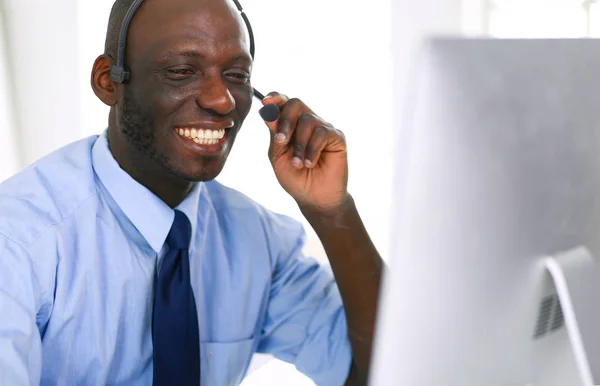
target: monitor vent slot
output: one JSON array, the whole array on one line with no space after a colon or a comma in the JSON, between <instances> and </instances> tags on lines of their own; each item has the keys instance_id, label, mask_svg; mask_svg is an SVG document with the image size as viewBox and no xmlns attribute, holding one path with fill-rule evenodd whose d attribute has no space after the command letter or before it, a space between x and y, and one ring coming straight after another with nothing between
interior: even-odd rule
<instances>
[{"instance_id":1,"label":"monitor vent slot","mask_svg":"<svg viewBox=\"0 0 600 386\"><path fill-rule=\"evenodd\" d=\"M539 339L551 332L558 330L564 326L564 318L558 295L552 295L545 297L541 300L538 311L538 315L533 336L534 339Z\"/></svg>"}]
</instances>

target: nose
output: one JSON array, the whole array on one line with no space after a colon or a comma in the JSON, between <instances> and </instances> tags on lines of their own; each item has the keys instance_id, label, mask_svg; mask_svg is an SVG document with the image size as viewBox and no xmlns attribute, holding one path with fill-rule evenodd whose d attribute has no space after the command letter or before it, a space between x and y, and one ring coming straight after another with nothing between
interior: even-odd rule
<instances>
[{"instance_id":1,"label":"nose","mask_svg":"<svg viewBox=\"0 0 600 386\"><path fill-rule=\"evenodd\" d=\"M200 107L206 110L211 110L224 116L234 110L236 106L236 102L226 85L221 78L211 77L211 79L206 79L198 95L198 103Z\"/></svg>"}]
</instances>

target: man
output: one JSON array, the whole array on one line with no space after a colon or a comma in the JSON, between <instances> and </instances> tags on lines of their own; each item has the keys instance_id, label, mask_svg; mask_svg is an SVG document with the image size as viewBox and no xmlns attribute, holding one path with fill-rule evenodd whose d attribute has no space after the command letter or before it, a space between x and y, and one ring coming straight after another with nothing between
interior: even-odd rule
<instances>
[{"instance_id":1,"label":"man","mask_svg":"<svg viewBox=\"0 0 600 386\"><path fill-rule=\"evenodd\" d=\"M347 188L348 169L345 137L298 100L273 92L262 103L278 105L281 111L279 120L266 124L272 133L269 156L280 185L293 197L325 247L335 278L301 254L303 234L300 224L268 211L239 193L212 181L220 172L252 103L251 59L244 25L237 11L225 0L147 0L135 15L129 32L126 59L132 77L128 84L114 83L109 72L115 62L119 30L131 1L116 0L109 23L106 50L94 63L90 82L99 99L111 107L107 131L100 136L79 141L49 155L0 186L0 385L127 385L174 384L231 385L240 383L254 352L270 353L294 365L320 385L364 385L367 378L382 262L366 232Z\"/></svg>"}]
</instances>

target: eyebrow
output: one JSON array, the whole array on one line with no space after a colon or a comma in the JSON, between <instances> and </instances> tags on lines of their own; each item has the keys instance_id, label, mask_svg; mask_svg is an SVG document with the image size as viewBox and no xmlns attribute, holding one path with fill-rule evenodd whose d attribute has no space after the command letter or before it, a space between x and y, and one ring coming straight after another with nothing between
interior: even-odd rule
<instances>
[{"instance_id":1,"label":"eyebrow","mask_svg":"<svg viewBox=\"0 0 600 386\"><path fill-rule=\"evenodd\" d=\"M188 50L188 51L168 52L166 55L166 57L176 56L193 57L199 57L203 56L198 51Z\"/></svg>"},{"instance_id":2,"label":"eyebrow","mask_svg":"<svg viewBox=\"0 0 600 386\"><path fill-rule=\"evenodd\" d=\"M206 56L201 53L195 50L185 50L183 51L170 51L161 57L161 59L166 59L179 56L195 58L200 58ZM230 58L230 61L242 61L250 63L253 61L248 55L244 54L240 54Z\"/></svg>"}]
</instances>

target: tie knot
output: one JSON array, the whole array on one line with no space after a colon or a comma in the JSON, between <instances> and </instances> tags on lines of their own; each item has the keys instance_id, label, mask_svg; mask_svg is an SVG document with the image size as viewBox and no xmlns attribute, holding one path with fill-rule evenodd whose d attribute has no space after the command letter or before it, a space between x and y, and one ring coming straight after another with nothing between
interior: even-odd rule
<instances>
[{"instance_id":1,"label":"tie knot","mask_svg":"<svg viewBox=\"0 0 600 386\"><path fill-rule=\"evenodd\" d=\"M170 249L189 249L190 242L191 238L191 225L189 220L185 214L179 210L175 210L175 218L172 226L167 238L166 242Z\"/></svg>"}]
</instances>

